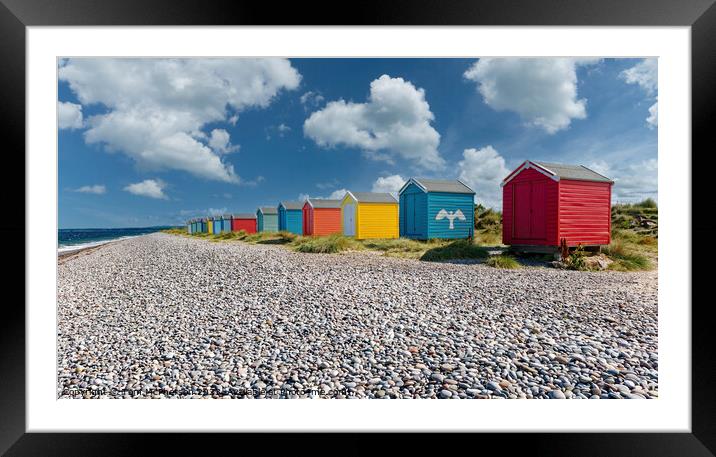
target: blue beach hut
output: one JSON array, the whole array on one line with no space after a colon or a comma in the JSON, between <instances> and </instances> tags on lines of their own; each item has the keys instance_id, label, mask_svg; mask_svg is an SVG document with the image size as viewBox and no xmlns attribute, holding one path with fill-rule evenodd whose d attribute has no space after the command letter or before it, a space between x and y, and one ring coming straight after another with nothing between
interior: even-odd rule
<instances>
[{"instance_id":1,"label":"blue beach hut","mask_svg":"<svg viewBox=\"0 0 716 457\"><path fill-rule=\"evenodd\" d=\"M186 225L187 229L187 232L190 234L192 234L193 230L193 221L189 220Z\"/></svg>"},{"instance_id":2,"label":"blue beach hut","mask_svg":"<svg viewBox=\"0 0 716 457\"><path fill-rule=\"evenodd\" d=\"M202 233L206 233L208 230L207 223L207 219L205 218L201 218L198 223L198 232Z\"/></svg>"},{"instance_id":3,"label":"blue beach hut","mask_svg":"<svg viewBox=\"0 0 716 457\"><path fill-rule=\"evenodd\" d=\"M230 214L226 214L221 217L221 223L220 232L223 233L228 233L232 231L232 217Z\"/></svg>"},{"instance_id":4,"label":"blue beach hut","mask_svg":"<svg viewBox=\"0 0 716 457\"><path fill-rule=\"evenodd\" d=\"M281 201L277 207L278 217L278 227L279 231L287 231L298 235L302 235L303 225L303 202L287 201Z\"/></svg>"},{"instance_id":5,"label":"blue beach hut","mask_svg":"<svg viewBox=\"0 0 716 457\"><path fill-rule=\"evenodd\" d=\"M451 239L472 238L474 234L474 191L459 180L437 180L417 178L410 178L399 191L399 202L400 206L399 221L400 236L415 239Z\"/></svg>"},{"instance_id":6,"label":"blue beach hut","mask_svg":"<svg viewBox=\"0 0 716 457\"><path fill-rule=\"evenodd\" d=\"M259 207L256 212L257 216L257 232L269 232L278 231L278 212L276 207Z\"/></svg>"},{"instance_id":7,"label":"blue beach hut","mask_svg":"<svg viewBox=\"0 0 716 457\"><path fill-rule=\"evenodd\" d=\"M221 232L222 223L221 216L216 216L212 218L212 232L215 236L216 235L220 234Z\"/></svg>"}]
</instances>

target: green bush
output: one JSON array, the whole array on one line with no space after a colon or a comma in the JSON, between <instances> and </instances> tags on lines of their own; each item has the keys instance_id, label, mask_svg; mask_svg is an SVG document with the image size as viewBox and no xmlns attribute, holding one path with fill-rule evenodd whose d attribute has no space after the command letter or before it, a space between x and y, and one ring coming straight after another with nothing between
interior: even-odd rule
<instances>
[{"instance_id":1,"label":"green bush","mask_svg":"<svg viewBox=\"0 0 716 457\"><path fill-rule=\"evenodd\" d=\"M648 198L640 202L635 205L636 206L644 208L657 208L657 203L654 199L650 198Z\"/></svg>"},{"instance_id":2,"label":"green bush","mask_svg":"<svg viewBox=\"0 0 716 457\"><path fill-rule=\"evenodd\" d=\"M521 265L514 257L506 255L498 255L489 257L485 263L490 266L497 268L504 269L516 269L521 267Z\"/></svg>"}]
</instances>

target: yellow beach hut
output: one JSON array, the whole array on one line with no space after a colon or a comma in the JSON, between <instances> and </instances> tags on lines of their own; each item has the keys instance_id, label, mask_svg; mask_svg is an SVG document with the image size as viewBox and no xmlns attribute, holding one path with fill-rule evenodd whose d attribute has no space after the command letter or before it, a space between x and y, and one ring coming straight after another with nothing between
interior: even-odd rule
<instances>
[{"instance_id":1,"label":"yellow beach hut","mask_svg":"<svg viewBox=\"0 0 716 457\"><path fill-rule=\"evenodd\" d=\"M352 192L348 191L341 202L341 216L343 235L348 236L353 236L357 239L382 238L399 238L399 207L398 200L389 193L361 192Z\"/></svg>"},{"instance_id":2,"label":"yellow beach hut","mask_svg":"<svg viewBox=\"0 0 716 457\"><path fill-rule=\"evenodd\" d=\"M209 235L213 234L213 226L214 220L213 222L213 217L209 217L207 220L207 230Z\"/></svg>"}]
</instances>

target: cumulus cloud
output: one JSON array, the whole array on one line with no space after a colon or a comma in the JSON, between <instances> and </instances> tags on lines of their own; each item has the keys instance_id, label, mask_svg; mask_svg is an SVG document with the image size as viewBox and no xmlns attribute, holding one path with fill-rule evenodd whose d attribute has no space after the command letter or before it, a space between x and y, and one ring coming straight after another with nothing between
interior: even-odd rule
<instances>
[{"instance_id":1,"label":"cumulus cloud","mask_svg":"<svg viewBox=\"0 0 716 457\"><path fill-rule=\"evenodd\" d=\"M304 109L308 110L316 107L320 105L324 101L324 97L320 93L312 91L309 91L300 96L300 101L303 106L304 104Z\"/></svg>"},{"instance_id":2,"label":"cumulus cloud","mask_svg":"<svg viewBox=\"0 0 716 457\"><path fill-rule=\"evenodd\" d=\"M543 129L550 134L568 128L573 119L583 119L587 117L586 99L578 99L576 70L578 66L596 63L599 59L547 58L481 58L464 73L465 78L476 83L478 90L487 105L498 111L512 111L517 113L526 123Z\"/></svg>"},{"instance_id":3,"label":"cumulus cloud","mask_svg":"<svg viewBox=\"0 0 716 457\"><path fill-rule=\"evenodd\" d=\"M393 194L396 197L398 192L402 187L406 181L402 176L396 174L384 177L379 177L373 184L372 188L372 192L385 192Z\"/></svg>"},{"instance_id":4,"label":"cumulus cloud","mask_svg":"<svg viewBox=\"0 0 716 457\"><path fill-rule=\"evenodd\" d=\"M226 130L222 129L213 129L210 134L208 141L208 145L216 152L222 154L227 154L236 151L239 147L231 144L230 139L230 134Z\"/></svg>"},{"instance_id":5,"label":"cumulus cloud","mask_svg":"<svg viewBox=\"0 0 716 457\"><path fill-rule=\"evenodd\" d=\"M95 194L99 195L107 193L106 192L106 187L103 185L88 185L75 189L76 192L85 193Z\"/></svg>"},{"instance_id":6,"label":"cumulus cloud","mask_svg":"<svg viewBox=\"0 0 716 457\"><path fill-rule=\"evenodd\" d=\"M168 199L168 198L163 191L166 186L166 183L159 179L148 179L141 182L131 184L125 187L124 190L135 195L158 199Z\"/></svg>"},{"instance_id":7,"label":"cumulus cloud","mask_svg":"<svg viewBox=\"0 0 716 457\"><path fill-rule=\"evenodd\" d=\"M646 121L650 128L654 128L658 126L658 102L655 102L649 109L649 117L647 117Z\"/></svg>"},{"instance_id":8,"label":"cumulus cloud","mask_svg":"<svg viewBox=\"0 0 716 457\"><path fill-rule=\"evenodd\" d=\"M330 102L322 109L311 114L304 124L304 134L323 147L330 147L341 145L362 149L371 159L392 161L394 155L413 162L417 167L437 169L444 167L444 161L437 149L441 137L430 123L435 119L425 98L425 91L415 87L412 83L401 78L392 78L386 74L370 83L370 93L366 103L356 103L339 100Z\"/></svg>"},{"instance_id":9,"label":"cumulus cloud","mask_svg":"<svg viewBox=\"0 0 716 457\"><path fill-rule=\"evenodd\" d=\"M658 60L655 58L646 58L632 67L625 70L620 73L620 77L630 84L637 84L649 94L652 95L656 93L658 86Z\"/></svg>"},{"instance_id":10,"label":"cumulus cloud","mask_svg":"<svg viewBox=\"0 0 716 457\"><path fill-rule=\"evenodd\" d=\"M227 209L228 208L225 207L221 208L209 208L207 211L210 216L219 216L227 213Z\"/></svg>"},{"instance_id":11,"label":"cumulus cloud","mask_svg":"<svg viewBox=\"0 0 716 457\"><path fill-rule=\"evenodd\" d=\"M78 129L83 127L83 118L82 107L81 105L69 102L60 102L58 104L58 125L59 129Z\"/></svg>"},{"instance_id":12,"label":"cumulus cloud","mask_svg":"<svg viewBox=\"0 0 716 457\"><path fill-rule=\"evenodd\" d=\"M265 108L283 90L291 90L298 87L301 77L287 59L269 58L254 59L232 58L151 59L97 58L79 58L66 60L59 68L59 79L67 82L83 106L96 104L104 106L108 111L88 118L85 140L88 144L104 144L109 151L118 151L134 159L140 168L151 170L171 169L185 171L199 177L226 182L240 182L233 168L221 158L222 151L214 148L224 134L208 136L201 130L209 123L223 122L236 123L238 112L250 107ZM230 147L228 141L223 147Z\"/></svg>"},{"instance_id":13,"label":"cumulus cloud","mask_svg":"<svg viewBox=\"0 0 716 457\"><path fill-rule=\"evenodd\" d=\"M500 184L510 171L506 166L504 158L490 145L480 149L471 148L463 150L463 159L458 163L459 173L459 179L470 187L476 192L475 200L485 206L501 210L502 196L502 190Z\"/></svg>"},{"instance_id":14,"label":"cumulus cloud","mask_svg":"<svg viewBox=\"0 0 716 457\"><path fill-rule=\"evenodd\" d=\"M647 126L652 129L658 126L658 105L657 101L658 85L658 60L655 58L647 58L620 73L620 77L628 84L636 84L644 90L648 98L656 101L649 107L649 115L646 119Z\"/></svg>"},{"instance_id":15,"label":"cumulus cloud","mask_svg":"<svg viewBox=\"0 0 716 457\"><path fill-rule=\"evenodd\" d=\"M298 201L304 201L310 198L321 199L328 199L341 200L345 195L348 192L347 189L342 188L333 191L332 193L327 196L321 196L311 195L307 193L300 193L298 196Z\"/></svg>"},{"instance_id":16,"label":"cumulus cloud","mask_svg":"<svg viewBox=\"0 0 716 457\"><path fill-rule=\"evenodd\" d=\"M602 160L597 161L590 163L587 167L610 178L614 181L612 192L612 199L614 203L631 202L636 202L648 198L652 198L656 199L658 195L658 163L657 159L647 159L628 163L618 162L609 164Z\"/></svg>"}]
</instances>

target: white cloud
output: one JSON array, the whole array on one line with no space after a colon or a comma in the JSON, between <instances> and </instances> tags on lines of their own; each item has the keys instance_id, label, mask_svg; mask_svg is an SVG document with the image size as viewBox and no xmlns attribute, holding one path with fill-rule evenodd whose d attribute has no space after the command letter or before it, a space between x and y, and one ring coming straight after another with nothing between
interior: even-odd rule
<instances>
[{"instance_id":1,"label":"white cloud","mask_svg":"<svg viewBox=\"0 0 716 457\"><path fill-rule=\"evenodd\" d=\"M227 209L228 208L225 207L221 208L209 208L207 211L210 216L219 216L227 213Z\"/></svg>"},{"instance_id":2,"label":"white cloud","mask_svg":"<svg viewBox=\"0 0 716 457\"><path fill-rule=\"evenodd\" d=\"M342 200L345 195L348 192L347 189L342 188L334 191L326 198L331 199Z\"/></svg>"},{"instance_id":3,"label":"white cloud","mask_svg":"<svg viewBox=\"0 0 716 457\"><path fill-rule=\"evenodd\" d=\"M148 179L141 182L131 184L125 187L124 190L135 195L143 196L158 199L167 199L168 197L164 194L163 190L166 186L166 183L159 179Z\"/></svg>"},{"instance_id":4,"label":"white cloud","mask_svg":"<svg viewBox=\"0 0 716 457\"><path fill-rule=\"evenodd\" d=\"M614 203L631 202L640 201L647 198L652 198L656 199L658 195L658 163L657 159L648 159L627 163L620 162L610 165L601 159L586 166L608 177L614 181L612 192L612 199Z\"/></svg>"},{"instance_id":5,"label":"white cloud","mask_svg":"<svg viewBox=\"0 0 716 457\"><path fill-rule=\"evenodd\" d=\"M59 129L78 129L83 127L83 118L82 107L81 105L68 102L58 102L58 125Z\"/></svg>"},{"instance_id":6,"label":"white cloud","mask_svg":"<svg viewBox=\"0 0 716 457\"><path fill-rule=\"evenodd\" d=\"M102 185L88 185L80 187L74 191L78 192L83 193L88 193L100 195L106 193L106 186Z\"/></svg>"},{"instance_id":7,"label":"white cloud","mask_svg":"<svg viewBox=\"0 0 716 457\"><path fill-rule=\"evenodd\" d=\"M291 128L288 126L282 123L277 127L277 129L281 134L291 131Z\"/></svg>"},{"instance_id":8,"label":"white cloud","mask_svg":"<svg viewBox=\"0 0 716 457\"><path fill-rule=\"evenodd\" d=\"M304 133L320 146L329 147L340 145L361 148L370 159L391 161L394 154L412 162L423 168L440 169L445 165L437 150L441 135L429 124L435 119L425 98L425 92L404 79L383 75L370 83L370 94L366 103L355 103L342 100L329 102L324 108L311 114L304 124Z\"/></svg>"},{"instance_id":9,"label":"white cloud","mask_svg":"<svg viewBox=\"0 0 716 457\"><path fill-rule=\"evenodd\" d=\"M655 58L649 58L643 60L634 66L621 72L620 77L630 84L638 84L641 88L645 90L647 94L652 95L656 93L658 88L658 60Z\"/></svg>"},{"instance_id":10,"label":"white cloud","mask_svg":"<svg viewBox=\"0 0 716 457\"><path fill-rule=\"evenodd\" d=\"M658 126L658 102L655 102L649 109L649 117L647 117L646 121L650 128L654 128Z\"/></svg>"},{"instance_id":11,"label":"white cloud","mask_svg":"<svg viewBox=\"0 0 716 457\"><path fill-rule=\"evenodd\" d=\"M311 195L307 193L300 193L297 200L302 202L310 198L319 199L330 199L339 200L343 198L348 191L346 189L342 188L333 191L330 195L326 196L319 196Z\"/></svg>"},{"instance_id":12,"label":"white cloud","mask_svg":"<svg viewBox=\"0 0 716 457\"><path fill-rule=\"evenodd\" d=\"M314 108L320 105L324 101L324 97L318 92L309 91L305 93L300 97L300 102L303 104L305 109Z\"/></svg>"},{"instance_id":13,"label":"white cloud","mask_svg":"<svg viewBox=\"0 0 716 457\"><path fill-rule=\"evenodd\" d=\"M647 58L620 73L620 77L628 84L637 84L644 90L649 98L654 97L655 100L658 89L658 60L655 58ZM656 101L649 107L649 115L646 120L647 126L652 129L658 126L658 104Z\"/></svg>"},{"instance_id":14,"label":"white cloud","mask_svg":"<svg viewBox=\"0 0 716 457\"><path fill-rule=\"evenodd\" d=\"M596 63L598 59L546 58L481 58L464 73L464 77L479 84L477 88L487 105L498 111L512 111L518 113L527 124L539 127L551 134L568 127L573 119L583 119L587 116L586 99L578 99L576 66Z\"/></svg>"},{"instance_id":15,"label":"white cloud","mask_svg":"<svg viewBox=\"0 0 716 457\"><path fill-rule=\"evenodd\" d=\"M226 130L222 129L212 129L208 142L208 145L216 152L222 154L227 154L235 151L239 149L239 146L235 146L231 144L230 139L230 134Z\"/></svg>"},{"instance_id":16,"label":"white cloud","mask_svg":"<svg viewBox=\"0 0 716 457\"><path fill-rule=\"evenodd\" d=\"M501 181L509 174L510 170L506 167L504 158L490 145L480 149L469 148L463 151L463 159L458 164L460 172L459 179L473 189L476 193L475 198L476 202L480 203L487 207L491 207L501 211L502 205L502 189L500 185Z\"/></svg>"},{"instance_id":17,"label":"white cloud","mask_svg":"<svg viewBox=\"0 0 716 457\"><path fill-rule=\"evenodd\" d=\"M140 168L151 170L171 169L185 171L202 178L227 182L240 182L231 165L223 161L219 153L203 142L207 137L202 130L208 123L225 122L232 124L237 121L237 113L249 107L267 107L281 90L298 88L301 76L286 59L269 58L255 59L231 58L149 59L79 58L67 60L59 69L59 80L66 81L83 105L100 104L107 108L108 112L90 117L85 137L87 143L105 144L108 150L121 152L133 158Z\"/></svg>"},{"instance_id":18,"label":"white cloud","mask_svg":"<svg viewBox=\"0 0 716 457\"><path fill-rule=\"evenodd\" d=\"M372 192L385 192L390 193L396 196L401 187L403 186L406 181L401 175L394 175L383 177L379 177L374 183L372 187Z\"/></svg>"}]
</instances>

